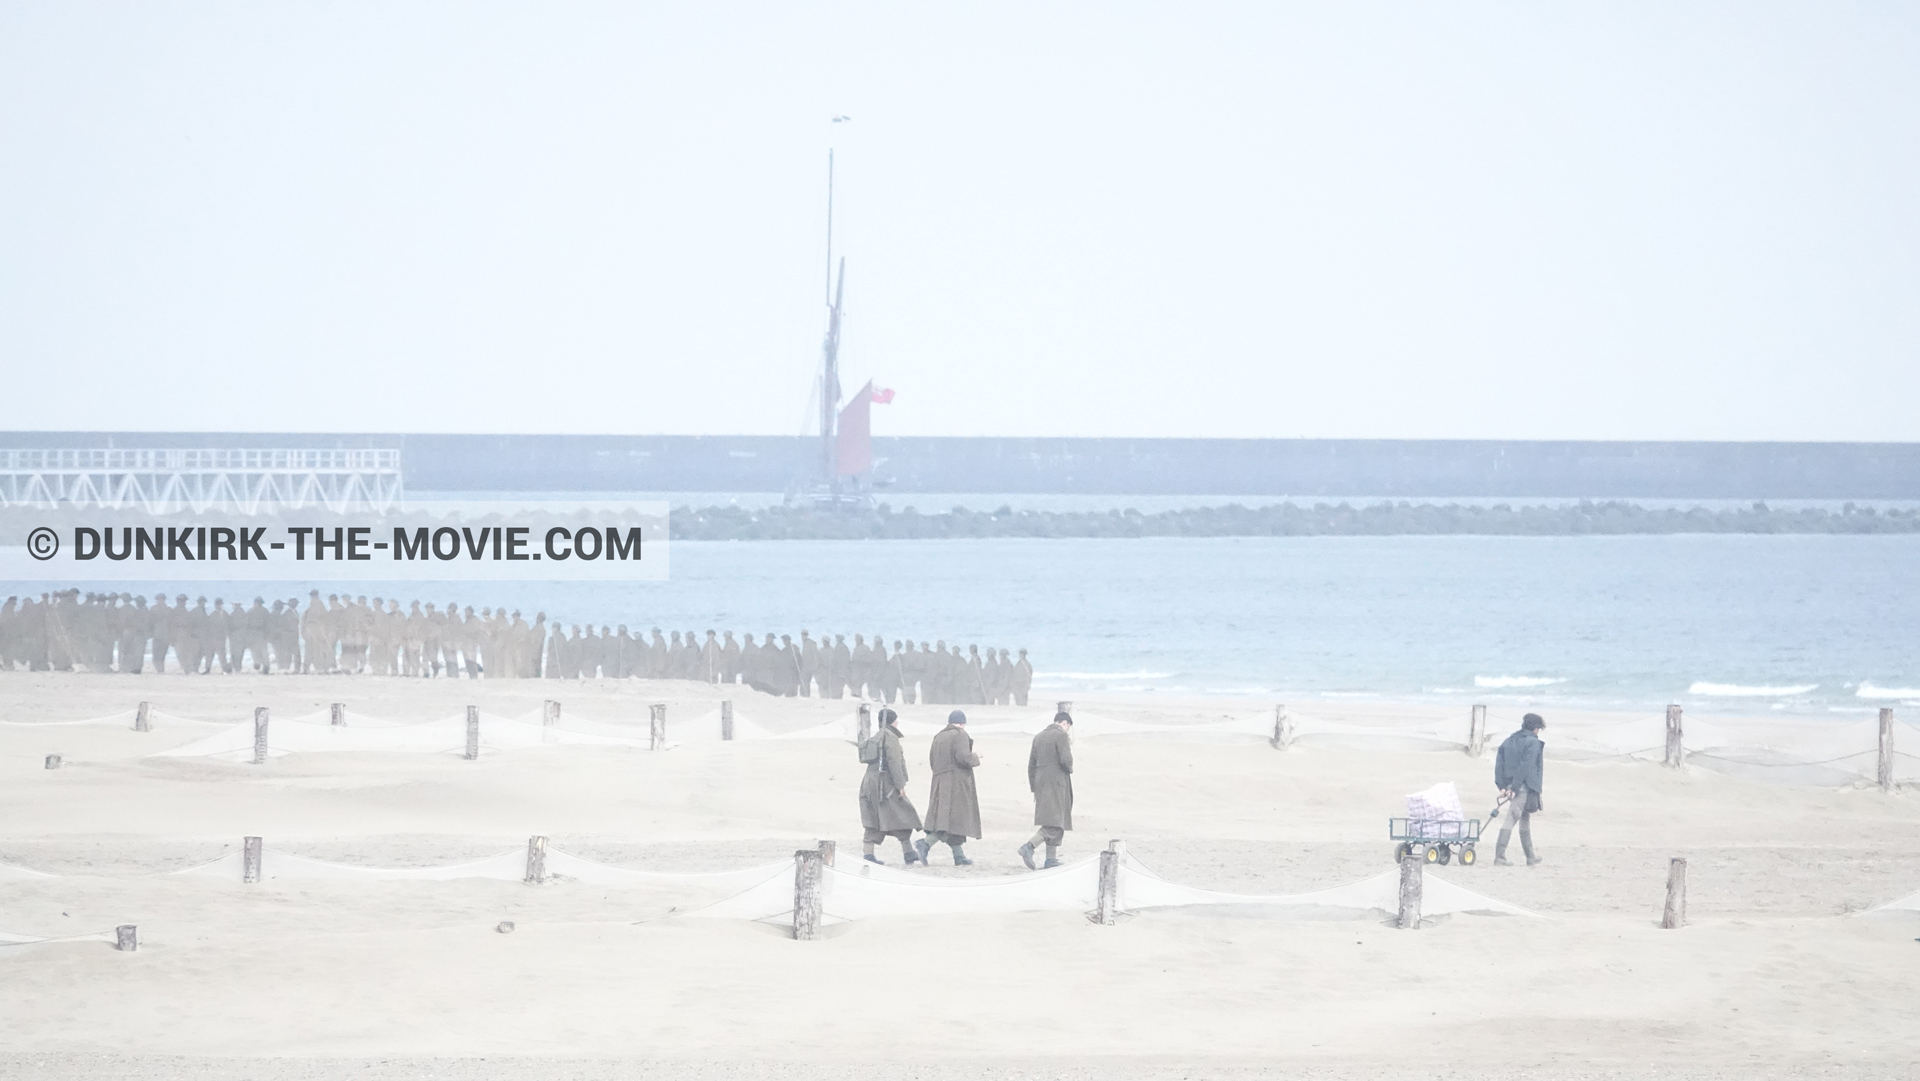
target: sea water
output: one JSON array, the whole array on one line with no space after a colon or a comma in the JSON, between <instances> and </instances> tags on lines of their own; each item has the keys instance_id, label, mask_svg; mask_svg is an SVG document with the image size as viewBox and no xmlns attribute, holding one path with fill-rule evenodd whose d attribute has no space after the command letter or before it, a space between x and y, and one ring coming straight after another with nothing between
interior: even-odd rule
<instances>
[{"instance_id":1,"label":"sea water","mask_svg":"<svg viewBox=\"0 0 1920 1081\"><path fill-rule=\"evenodd\" d=\"M399 592L400 598L544 611L559 622L697 631L856 634L1030 650L1039 689L1066 697L1085 691L1244 695L1278 699L1331 695L1641 709L1679 702L1693 709L1857 717L1882 706L1920 707L1920 536L1680 535L1581 537L1353 537L674 542L669 581L596 586L540 583L444 584ZM306 584L267 595L306 596Z\"/></svg>"}]
</instances>

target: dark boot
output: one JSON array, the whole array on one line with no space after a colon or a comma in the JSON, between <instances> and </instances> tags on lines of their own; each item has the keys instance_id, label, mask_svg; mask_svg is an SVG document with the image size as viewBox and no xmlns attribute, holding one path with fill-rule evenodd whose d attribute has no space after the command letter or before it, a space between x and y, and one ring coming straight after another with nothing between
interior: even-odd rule
<instances>
[{"instance_id":1,"label":"dark boot","mask_svg":"<svg viewBox=\"0 0 1920 1081\"><path fill-rule=\"evenodd\" d=\"M1536 865L1543 861L1535 854L1532 844L1529 824L1523 824L1520 828L1520 839L1528 866Z\"/></svg>"},{"instance_id":2,"label":"dark boot","mask_svg":"<svg viewBox=\"0 0 1920 1081\"><path fill-rule=\"evenodd\" d=\"M914 842L914 847L918 853L920 862L924 865L928 863L928 856L931 846L931 842L924 837Z\"/></svg>"},{"instance_id":3,"label":"dark boot","mask_svg":"<svg viewBox=\"0 0 1920 1081\"><path fill-rule=\"evenodd\" d=\"M900 838L903 851L904 862L908 866L923 862L915 848L906 837Z\"/></svg>"},{"instance_id":4,"label":"dark boot","mask_svg":"<svg viewBox=\"0 0 1920 1081\"><path fill-rule=\"evenodd\" d=\"M973 861L965 855L962 842L949 842L952 853L954 865L959 866L971 865Z\"/></svg>"},{"instance_id":5,"label":"dark boot","mask_svg":"<svg viewBox=\"0 0 1920 1081\"><path fill-rule=\"evenodd\" d=\"M864 861L879 864L883 863L874 853L867 853L862 856Z\"/></svg>"},{"instance_id":6,"label":"dark boot","mask_svg":"<svg viewBox=\"0 0 1920 1081\"><path fill-rule=\"evenodd\" d=\"M1046 846L1045 860L1042 868L1052 868L1061 866L1061 862L1058 858L1058 846L1050 844Z\"/></svg>"},{"instance_id":7,"label":"dark boot","mask_svg":"<svg viewBox=\"0 0 1920 1081\"><path fill-rule=\"evenodd\" d=\"M1505 855L1510 841L1512 830L1503 828L1498 834L1494 862L1496 866L1511 866Z\"/></svg>"},{"instance_id":8,"label":"dark boot","mask_svg":"<svg viewBox=\"0 0 1920 1081\"><path fill-rule=\"evenodd\" d=\"M1017 851L1026 866L1031 870L1037 869L1035 861L1035 852L1033 844L1029 841L1021 845Z\"/></svg>"}]
</instances>

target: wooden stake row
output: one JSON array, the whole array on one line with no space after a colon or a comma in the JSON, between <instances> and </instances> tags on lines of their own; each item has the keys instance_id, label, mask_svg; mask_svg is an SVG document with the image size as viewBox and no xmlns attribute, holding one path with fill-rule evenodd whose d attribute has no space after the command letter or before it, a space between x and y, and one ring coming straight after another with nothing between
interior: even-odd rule
<instances>
[{"instance_id":1,"label":"wooden stake row","mask_svg":"<svg viewBox=\"0 0 1920 1081\"><path fill-rule=\"evenodd\" d=\"M1882 708L1879 712L1876 783L1882 790L1891 791L1895 786L1894 709ZM1666 734L1663 765L1680 768L1685 762L1683 708L1673 703L1666 708ZM1483 757L1489 741L1486 705L1473 705L1465 753L1472 757ZM1276 749L1289 749L1294 741L1294 724L1285 704L1277 705L1269 745ZM255 734L253 764L264 764L269 758L268 707L257 707L254 712ZM649 706L649 749L666 749L666 705L658 702ZM467 734L465 758L472 760L479 758L478 706L466 707ZM723 699L720 710L721 740L730 742L735 738L733 701ZM858 735L862 742L874 733L871 706L863 702L858 708ZM547 699L542 706L542 726L555 727L561 722L561 702ZM151 703L139 702L133 730L151 732ZM330 704L330 725L346 725L346 704ZM61 768L61 755L47 755L46 769ZM1058 702L1060 712L1071 712L1071 701Z\"/></svg>"}]
</instances>

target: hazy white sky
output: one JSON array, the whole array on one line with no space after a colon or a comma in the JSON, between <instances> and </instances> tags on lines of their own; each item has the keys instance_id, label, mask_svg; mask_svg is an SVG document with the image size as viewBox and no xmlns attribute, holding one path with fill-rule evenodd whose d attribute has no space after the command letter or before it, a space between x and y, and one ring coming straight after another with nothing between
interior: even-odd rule
<instances>
[{"instance_id":1,"label":"hazy white sky","mask_svg":"<svg viewBox=\"0 0 1920 1081\"><path fill-rule=\"evenodd\" d=\"M802 429L822 329L824 157L839 148L838 250L848 258L847 388L872 375L899 395L874 416L877 434L1916 440L1920 428L1920 8L1910 4L701 4L90 4L65 1L0 5L0 428L794 434Z\"/></svg>"}]
</instances>

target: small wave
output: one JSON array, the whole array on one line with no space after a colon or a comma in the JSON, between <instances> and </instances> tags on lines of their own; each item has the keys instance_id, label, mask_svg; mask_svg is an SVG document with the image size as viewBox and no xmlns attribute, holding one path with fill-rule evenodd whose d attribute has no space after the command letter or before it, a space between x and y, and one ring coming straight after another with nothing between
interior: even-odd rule
<instances>
[{"instance_id":1,"label":"small wave","mask_svg":"<svg viewBox=\"0 0 1920 1081\"><path fill-rule=\"evenodd\" d=\"M1783 697L1807 694L1818 688L1818 684L1783 686L1751 686L1705 682L1695 682L1689 688L1687 694L1720 697Z\"/></svg>"},{"instance_id":2,"label":"small wave","mask_svg":"<svg viewBox=\"0 0 1920 1081\"><path fill-rule=\"evenodd\" d=\"M1143 671L1129 672L1036 672L1034 676L1035 680L1046 679L1098 680L1137 679L1161 679L1172 678L1174 673Z\"/></svg>"},{"instance_id":3,"label":"small wave","mask_svg":"<svg viewBox=\"0 0 1920 1081\"><path fill-rule=\"evenodd\" d=\"M1567 682L1565 678L1514 676L1482 676L1476 675L1474 679L1475 687L1481 689L1491 689L1547 686Z\"/></svg>"},{"instance_id":4,"label":"small wave","mask_svg":"<svg viewBox=\"0 0 1920 1081\"><path fill-rule=\"evenodd\" d=\"M1856 692L1856 697L1871 699L1920 699L1920 688L1884 688L1863 682Z\"/></svg>"}]
</instances>

